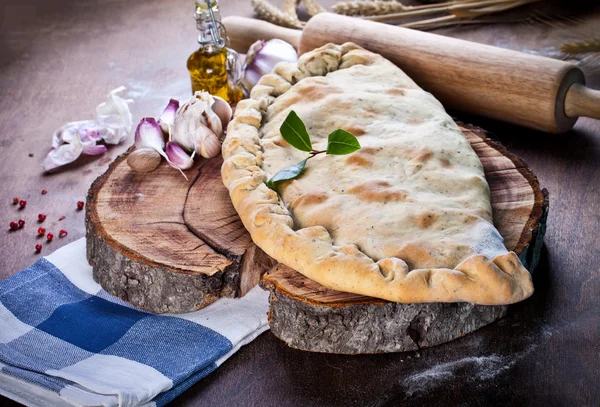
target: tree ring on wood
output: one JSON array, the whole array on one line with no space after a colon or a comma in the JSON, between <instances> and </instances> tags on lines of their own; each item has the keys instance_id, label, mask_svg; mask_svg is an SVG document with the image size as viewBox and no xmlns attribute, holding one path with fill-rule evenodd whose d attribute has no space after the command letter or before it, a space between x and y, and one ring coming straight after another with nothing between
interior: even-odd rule
<instances>
[{"instance_id":1,"label":"tree ring on wood","mask_svg":"<svg viewBox=\"0 0 600 407\"><path fill-rule=\"evenodd\" d=\"M181 313L199 309L213 302L222 296L240 297L258 283L260 276L274 265L274 261L253 243L234 209L220 175L222 160L221 156L208 160L201 160L190 170L186 171L188 180L164 161L154 172L142 174L135 173L127 166L125 154L114 161L106 172L93 183L88 194L86 212L87 257L93 268L94 279L108 292L140 308L157 313Z\"/></svg>"}]
</instances>

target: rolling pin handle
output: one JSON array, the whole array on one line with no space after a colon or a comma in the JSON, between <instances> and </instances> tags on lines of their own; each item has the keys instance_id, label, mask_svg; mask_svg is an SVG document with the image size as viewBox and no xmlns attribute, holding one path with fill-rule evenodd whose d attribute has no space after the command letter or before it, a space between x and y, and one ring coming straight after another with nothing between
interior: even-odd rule
<instances>
[{"instance_id":1,"label":"rolling pin handle","mask_svg":"<svg viewBox=\"0 0 600 407\"><path fill-rule=\"evenodd\" d=\"M222 21L225 26L230 42L230 46L239 53L246 53L251 45L258 40L268 40L277 38L290 43L297 51L299 46L302 30L281 27L265 21L249 18L234 16L224 17Z\"/></svg>"},{"instance_id":2,"label":"rolling pin handle","mask_svg":"<svg viewBox=\"0 0 600 407\"><path fill-rule=\"evenodd\" d=\"M591 89L580 83L575 83L569 87L565 99L565 114L570 117L574 118L579 117L588 117L596 119L600 119L600 91Z\"/></svg>"}]
</instances>

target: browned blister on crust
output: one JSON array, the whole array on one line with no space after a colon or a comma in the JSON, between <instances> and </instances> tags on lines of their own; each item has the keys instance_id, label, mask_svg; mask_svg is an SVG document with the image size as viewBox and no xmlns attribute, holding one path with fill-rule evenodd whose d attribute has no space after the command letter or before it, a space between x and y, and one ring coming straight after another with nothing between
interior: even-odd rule
<instances>
[{"instance_id":1,"label":"browned blister on crust","mask_svg":"<svg viewBox=\"0 0 600 407\"><path fill-rule=\"evenodd\" d=\"M508 252L492 222L489 188L479 159L457 126L434 97L421 89L403 72L382 57L348 42L342 46L330 44L303 55L296 64L282 62L251 91L251 98L238 104L223 145L224 162L222 176L235 207L255 243L272 257L328 288L404 303L437 302L468 302L493 305L514 303L530 296L533 291L531 277L514 252ZM302 176L282 184L280 197L264 183L277 172L306 158L307 154L292 147L282 138L279 129L290 110L294 110L306 124L314 149L326 149L328 133L340 127L357 136L362 148L349 156L317 156L309 161Z\"/></svg>"}]
</instances>

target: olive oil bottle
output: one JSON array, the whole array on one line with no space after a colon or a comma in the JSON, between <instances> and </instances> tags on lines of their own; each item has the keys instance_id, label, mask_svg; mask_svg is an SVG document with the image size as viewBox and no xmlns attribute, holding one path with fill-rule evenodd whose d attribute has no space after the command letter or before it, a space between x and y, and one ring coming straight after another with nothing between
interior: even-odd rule
<instances>
[{"instance_id":1,"label":"olive oil bottle","mask_svg":"<svg viewBox=\"0 0 600 407\"><path fill-rule=\"evenodd\" d=\"M205 91L222 98L231 104L236 104L244 95L239 84L241 77L238 54L233 50L228 48L228 39L226 31L222 23L217 0L196 0L195 18L197 23L199 49L190 55L187 62L187 68L190 74L192 86L192 92Z\"/></svg>"}]
</instances>

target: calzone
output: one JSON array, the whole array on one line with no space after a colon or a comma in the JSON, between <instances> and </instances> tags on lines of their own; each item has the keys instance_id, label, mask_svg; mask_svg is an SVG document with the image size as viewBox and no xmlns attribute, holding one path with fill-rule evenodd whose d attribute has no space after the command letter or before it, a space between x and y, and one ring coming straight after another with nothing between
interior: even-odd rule
<instances>
[{"instance_id":1,"label":"calzone","mask_svg":"<svg viewBox=\"0 0 600 407\"><path fill-rule=\"evenodd\" d=\"M467 302L492 305L513 303L527 298L534 292L531 277L514 252L507 252L500 235L493 225L490 193L481 162L458 127L435 98L420 88L401 70L382 57L349 43L340 46L330 44L303 55L297 63L280 63L253 88L250 98L239 103L223 144L222 179L229 191L234 206L255 243L273 258L328 288L404 303L439 302ZM267 187L266 181L280 170L298 163L309 155L290 146L280 135L280 125L292 109L303 119L315 150L325 150L329 133L341 127L356 136L363 148L347 156L319 155L309 161L299 178L283 183L279 194Z\"/></svg>"}]
</instances>

